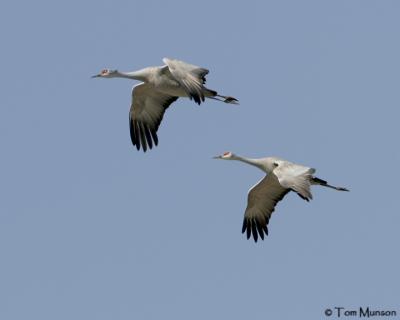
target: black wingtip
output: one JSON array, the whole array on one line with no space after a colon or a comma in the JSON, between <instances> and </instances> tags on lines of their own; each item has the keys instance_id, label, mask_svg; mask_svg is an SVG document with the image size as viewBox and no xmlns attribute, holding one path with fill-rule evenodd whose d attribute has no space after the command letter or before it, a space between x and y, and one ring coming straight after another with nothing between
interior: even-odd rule
<instances>
[{"instance_id":1,"label":"black wingtip","mask_svg":"<svg viewBox=\"0 0 400 320\"><path fill-rule=\"evenodd\" d=\"M152 149L153 147L158 145L158 138L155 129L150 129L146 124L136 121L130 119L130 132L131 142L139 152L141 148L145 153L148 149Z\"/></svg>"},{"instance_id":2,"label":"black wingtip","mask_svg":"<svg viewBox=\"0 0 400 320\"><path fill-rule=\"evenodd\" d=\"M251 228L249 224L247 226L247 235L246 233L247 239L250 239L251 233Z\"/></svg>"},{"instance_id":3,"label":"black wingtip","mask_svg":"<svg viewBox=\"0 0 400 320\"><path fill-rule=\"evenodd\" d=\"M153 145L151 136L149 128L145 125L142 125L142 129L143 129L145 133L145 137L146 137L149 149L152 149Z\"/></svg>"},{"instance_id":4,"label":"black wingtip","mask_svg":"<svg viewBox=\"0 0 400 320\"><path fill-rule=\"evenodd\" d=\"M158 137L156 131L152 129L150 129L150 133L153 139L155 146L159 145L158 144Z\"/></svg>"},{"instance_id":5,"label":"black wingtip","mask_svg":"<svg viewBox=\"0 0 400 320\"><path fill-rule=\"evenodd\" d=\"M258 234L256 225L256 221L254 221L256 220L252 221L252 232L254 241L257 242L258 238Z\"/></svg>"},{"instance_id":6,"label":"black wingtip","mask_svg":"<svg viewBox=\"0 0 400 320\"><path fill-rule=\"evenodd\" d=\"M268 230L267 225L263 226L257 219L250 219L244 218L242 228L242 233L246 233L246 237L248 240L252 237L256 243L259 239L260 237L263 241L267 235L268 237ZM267 224L269 219L266 220Z\"/></svg>"},{"instance_id":7,"label":"black wingtip","mask_svg":"<svg viewBox=\"0 0 400 320\"><path fill-rule=\"evenodd\" d=\"M264 234L261 223L257 221L256 220L256 225L258 233L262 240L264 240Z\"/></svg>"}]
</instances>

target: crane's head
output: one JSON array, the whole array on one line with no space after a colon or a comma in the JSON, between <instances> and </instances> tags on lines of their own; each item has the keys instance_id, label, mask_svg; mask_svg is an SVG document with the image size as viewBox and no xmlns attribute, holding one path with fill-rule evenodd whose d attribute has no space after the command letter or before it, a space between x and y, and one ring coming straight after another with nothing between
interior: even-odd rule
<instances>
[{"instance_id":1,"label":"crane's head","mask_svg":"<svg viewBox=\"0 0 400 320\"><path fill-rule=\"evenodd\" d=\"M225 152L221 155L219 155L212 158L216 159L233 160L234 160L235 155L231 152Z\"/></svg>"},{"instance_id":2,"label":"crane's head","mask_svg":"<svg viewBox=\"0 0 400 320\"><path fill-rule=\"evenodd\" d=\"M114 77L117 73L117 70L103 69L99 74L92 76L92 78L101 77L106 78L110 78Z\"/></svg>"}]
</instances>

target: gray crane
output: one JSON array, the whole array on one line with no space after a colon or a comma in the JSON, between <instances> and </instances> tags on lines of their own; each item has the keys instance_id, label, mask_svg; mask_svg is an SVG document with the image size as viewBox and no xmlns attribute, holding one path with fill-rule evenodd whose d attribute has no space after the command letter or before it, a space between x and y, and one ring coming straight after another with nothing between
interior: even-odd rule
<instances>
[{"instance_id":1,"label":"gray crane","mask_svg":"<svg viewBox=\"0 0 400 320\"><path fill-rule=\"evenodd\" d=\"M154 67L149 67L133 72L120 72L116 70L105 69L93 77L110 78L127 78L141 81L143 82L133 87L132 92L132 100L129 114L130 124L130 134L132 143L139 151L141 146L145 153L148 146L151 150L154 145L158 145L158 140L157 131L167 108L180 97L188 97L199 105L208 98L232 104L238 104L238 100L232 97L219 95L216 91L209 89L204 86L206 80L205 76L209 73L209 70L177 60L165 58L162 60L166 65Z\"/></svg>"},{"instance_id":2,"label":"gray crane","mask_svg":"<svg viewBox=\"0 0 400 320\"><path fill-rule=\"evenodd\" d=\"M232 160L238 160L254 166L268 174L249 190L247 207L245 212L242 229L242 233L246 232L248 240L252 235L256 243L259 235L264 241L264 234L268 236L268 223L277 203L283 199L285 195L291 191L295 192L303 199L307 201L312 200L312 195L310 189L311 185L318 185L334 189L340 191L349 191L347 188L332 186L325 181L313 175L316 170L312 168L290 162L281 158L271 157L256 159L247 158L236 155L231 152L225 152L224 154L214 157L215 159Z\"/></svg>"}]
</instances>

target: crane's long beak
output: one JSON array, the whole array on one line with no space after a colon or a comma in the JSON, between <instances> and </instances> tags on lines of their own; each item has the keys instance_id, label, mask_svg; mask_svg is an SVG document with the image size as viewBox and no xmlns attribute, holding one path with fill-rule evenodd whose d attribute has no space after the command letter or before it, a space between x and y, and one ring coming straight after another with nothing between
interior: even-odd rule
<instances>
[{"instance_id":1,"label":"crane's long beak","mask_svg":"<svg viewBox=\"0 0 400 320\"><path fill-rule=\"evenodd\" d=\"M99 74L91 76L91 78L96 78L101 76L102 75Z\"/></svg>"},{"instance_id":2,"label":"crane's long beak","mask_svg":"<svg viewBox=\"0 0 400 320\"><path fill-rule=\"evenodd\" d=\"M221 159L222 157L223 156L220 155L212 157L212 159Z\"/></svg>"}]
</instances>

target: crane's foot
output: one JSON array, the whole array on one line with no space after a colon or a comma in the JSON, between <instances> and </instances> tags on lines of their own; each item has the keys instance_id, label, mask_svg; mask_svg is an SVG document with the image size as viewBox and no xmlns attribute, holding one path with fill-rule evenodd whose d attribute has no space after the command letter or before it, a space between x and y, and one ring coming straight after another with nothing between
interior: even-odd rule
<instances>
[{"instance_id":1,"label":"crane's foot","mask_svg":"<svg viewBox=\"0 0 400 320\"><path fill-rule=\"evenodd\" d=\"M222 102L233 104L239 104L239 102L236 98L229 96L224 96L223 99L224 97L224 101Z\"/></svg>"}]
</instances>

